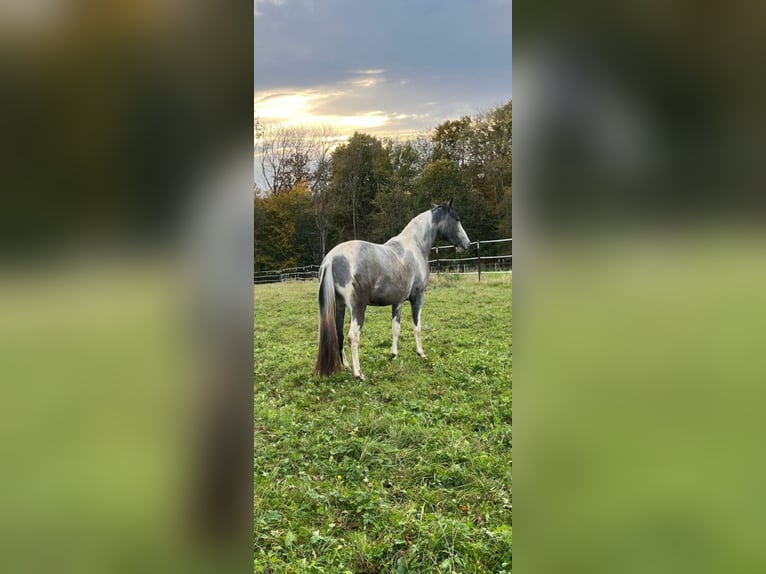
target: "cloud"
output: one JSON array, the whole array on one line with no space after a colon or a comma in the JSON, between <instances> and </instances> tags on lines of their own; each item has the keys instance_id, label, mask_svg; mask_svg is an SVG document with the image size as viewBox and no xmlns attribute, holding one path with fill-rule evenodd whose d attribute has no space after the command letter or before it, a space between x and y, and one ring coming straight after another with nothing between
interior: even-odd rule
<instances>
[{"instance_id":1,"label":"cloud","mask_svg":"<svg viewBox=\"0 0 766 574\"><path fill-rule=\"evenodd\" d=\"M254 12L254 16L261 16L262 14L258 8L259 5L263 6L265 4L271 4L277 6L284 4L286 0L253 0L254 8L253 6Z\"/></svg>"},{"instance_id":2,"label":"cloud","mask_svg":"<svg viewBox=\"0 0 766 574\"><path fill-rule=\"evenodd\" d=\"M258 117L263 121L280 123L309 116L312 108L312 103L324 98L330 97L331 94L323 93L313 90L306 90L297 92L277 93L269 92L255 93L254 100L254 108Z\"/></svg>"},{"instance_id":3,"label":"cloud","mask_svg":"<svg viewBox=\"0 0 766 574\"><path fill-rule=\"evenodd\" d=\"M338 102L353 94L329 87L325 90L298 90L291 92L254 92L254 114L263 124L276 124L286 126L313 126L330 125L343 136L348 136L359 130L374 130L406 118L407 114L393 114L379 109L359 111L342 111L349 109Z\"/></svg>"},{"instance_id":4,"label":"cloud","mask_svg":"<svg viewBox=\"0 0 766 574\"><path fill-rule=\"evenodd\" d=\"M385 2L360 2L356 0L326 0L315 5L307 0L269 1L258 0L258 9L262 15L254 20L254 69L256 89L264 89L274 85L299 83L308 86L324 81L338 81L351 73L361 70L408 74L414 76L481 71L485 76L510 70L511 44L511 6L499 4L494 0L421 0L415 3L408 0L389 0Z\"/></svg>"},{"instance_id":5,"label":"cloud","mask_svg":"<svg viewBox=\"0 0 766 574\"><path fill-rule=\"evenodd\" d=\"M511 96L511 4L492 0L389 0L385 2L361 2L354 0L257 0L258 17L254 18L254 91L256 111L264 121L288 123L329 124L350 135L356 129L380 135L408 133L427 130L445 120L479 112L491 106L506 103Z\"/></svg>"}]
</instances>

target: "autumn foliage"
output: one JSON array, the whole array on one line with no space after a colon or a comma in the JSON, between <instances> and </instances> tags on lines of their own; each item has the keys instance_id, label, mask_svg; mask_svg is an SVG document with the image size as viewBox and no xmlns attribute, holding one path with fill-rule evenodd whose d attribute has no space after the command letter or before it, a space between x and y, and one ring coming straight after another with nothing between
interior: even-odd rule
<instances>
[{"instance_id":1,"label":"autumn foliage","mask_svg":"<svg viewBox=\"0 0 766 574\"><path fill-rule=\"evenodd\" d=\"M261 184L256 186L254 195L255 247L255 270L275 269L319 263L326 252L337 243L353 238L382 243L400 231L413 216L437 202L452 198L470 238L480 240L511 236L512 154L512 106L510 102L479 115L443 122L430 133L406 140L381 139L369 134L357 133L339 145L330 130L271 129L262 131L256 146Z\"/></svg>"}]
</instances>

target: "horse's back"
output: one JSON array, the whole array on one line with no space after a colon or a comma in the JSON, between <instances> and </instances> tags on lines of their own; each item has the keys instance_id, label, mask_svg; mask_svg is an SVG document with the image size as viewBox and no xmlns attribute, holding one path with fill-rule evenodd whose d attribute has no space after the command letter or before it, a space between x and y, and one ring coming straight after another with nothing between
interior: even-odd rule
<instances>
[{"instance_id":1,"label":"horse's back","mask_svg":"<svg viewBox=\"0 0 766 574\"><path fill-rule=\"evenodd\" d=\"M387 264L392 265L398 262L399 258L398 252L387 245L377 244L361 240L351 240L336 245L325 257L322 265L326 265L339 259L345 258L353 268L374 262L383 265Z\"/></svg>"},{"instance_id":2,"label":"horse's back","mask_svg":"<svg viewBox=\"0 0 766 574\"><path fill-rule=\"evenodd\" d=\"M360 240L351 240L335 246L326 256L323 262L323 266L331 265L336 291L345 298L353 291L355 298L367 304L380 305L390 305L399 303L407 298L412 282L412 271L395 249L385 245L376 244Z\"/></svg>"}]
</instances>

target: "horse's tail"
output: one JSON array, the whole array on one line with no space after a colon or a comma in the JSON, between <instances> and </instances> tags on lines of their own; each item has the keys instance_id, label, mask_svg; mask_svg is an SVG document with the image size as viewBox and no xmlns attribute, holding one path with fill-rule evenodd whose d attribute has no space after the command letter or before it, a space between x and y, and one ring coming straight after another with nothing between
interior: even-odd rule
<instances>
[{"instance_id":1,"label":"horse's tail","mask_svg":"<svg viewBox=\"0 0 766 574\"><path fill-rule=\"evenodd\" d=\"M320 276L320 283L318 296L319 314L319 344L315 372L322 376L328 376L340 370L339 345L335 322L335 313L336 309L335 298L335 291L331 260L321 267Z\"/></svg>"}]
</instances>

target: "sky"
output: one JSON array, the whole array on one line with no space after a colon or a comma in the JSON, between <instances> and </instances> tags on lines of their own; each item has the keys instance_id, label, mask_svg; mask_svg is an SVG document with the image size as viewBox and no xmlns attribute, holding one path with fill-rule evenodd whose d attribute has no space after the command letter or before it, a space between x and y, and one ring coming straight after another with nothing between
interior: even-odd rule
<instances>
[{"instance_id":1,"label":"sky","mask_svg":"<svg viewBox=\"0 0 766 574\"><path fill-rule=\"evenodd\" d=\"M360 131L379 136L405 136L429 130L446 120L476 114L507 102L512 97L511 60L511 0L254 0L254 114L261 122L294 125L330 125L341 137Z\"/></svg>"}]
</instances>

